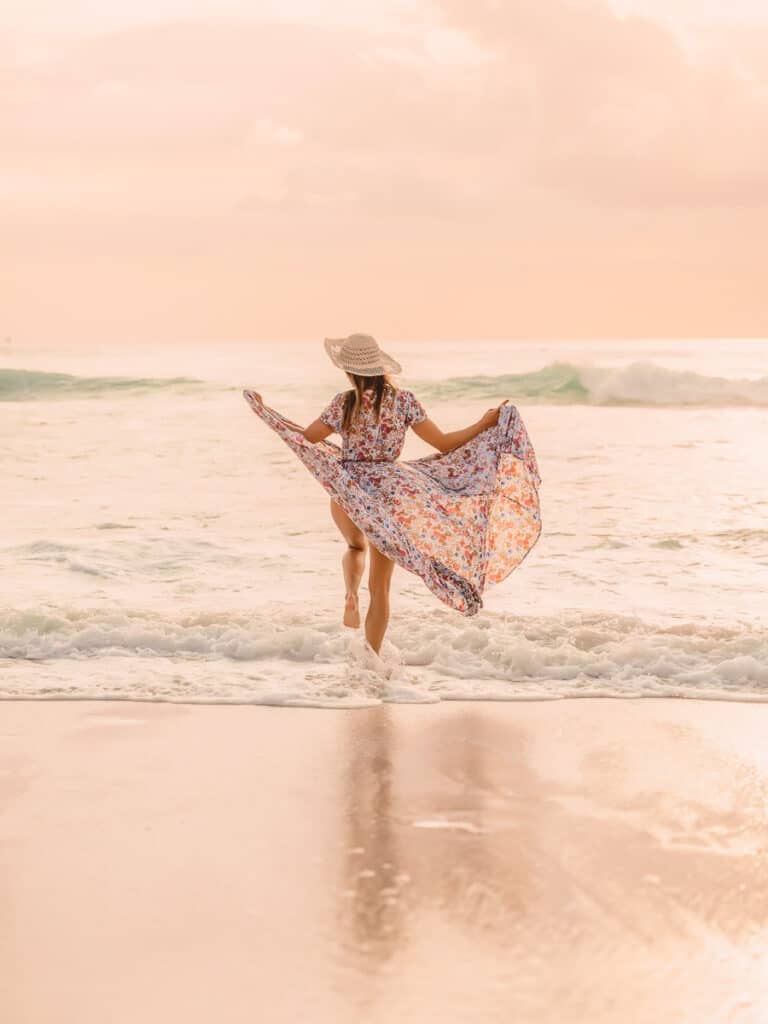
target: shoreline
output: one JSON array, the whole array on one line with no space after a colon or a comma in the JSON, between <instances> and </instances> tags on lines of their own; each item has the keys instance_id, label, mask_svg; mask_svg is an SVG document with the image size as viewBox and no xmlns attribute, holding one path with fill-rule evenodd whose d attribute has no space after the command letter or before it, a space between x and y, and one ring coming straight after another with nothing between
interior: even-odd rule
<instances>
[{"instance_id":1,"label":"shoreline","mask_svg":"<svg viewBox=\"0 0 768 1024\"><path fill-rule=\"evenodd\" d=\"M391 698L373 698L371 704L352 704L279 701L185 699L113 696L94 697L89 695L65 697L58 695L49 697L27 696L0 696L0 705L17 704L111 704L164 705L209 708L223 707L242 708L273 708L285 710L306 710L348 712L369 711L374 708L397 706L401 707L474 704L483 705L532 705L569 702L580 703L587 701L619 703L673 702L711 704L752 704L761 705L768 704L768 692L764 694L725 696L718 693L711 696L672 694L663 695L641 694L634 697L624 694L586 694L582 696L570 694L547 697L543 695L498 697L494 696L443 696L436 700L414 700Z\"/></svg>"}]
</instances>

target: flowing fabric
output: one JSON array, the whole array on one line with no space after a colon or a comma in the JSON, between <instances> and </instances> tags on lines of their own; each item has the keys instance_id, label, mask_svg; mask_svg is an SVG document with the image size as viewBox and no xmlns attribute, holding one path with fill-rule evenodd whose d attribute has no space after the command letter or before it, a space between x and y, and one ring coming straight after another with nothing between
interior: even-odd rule
<instances>
[{"instance_id":1,"label":"flowing fabric","mask_svg":"<svg viewBox=\"0 0 768 1024\"><path fill-rule=\"evenodd\" d=\"M312 444L303 437L303 429L244 391L243 395L255 414L279 435L376 548L408 571L417 574L440 600L467 616L475 615L482 606L482 594L488 586L501 582L522 562L540 536L539 472L534 450L517 407L506 403L500 408L498 424L451 451L406 461L346 459L340 446L326 440Z\"/></svg>"}]
</instances>

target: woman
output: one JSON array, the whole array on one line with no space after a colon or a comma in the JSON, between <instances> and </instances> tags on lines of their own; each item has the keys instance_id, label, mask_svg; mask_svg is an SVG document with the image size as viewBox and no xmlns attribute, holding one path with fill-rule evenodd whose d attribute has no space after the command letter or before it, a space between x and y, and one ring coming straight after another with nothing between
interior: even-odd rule
<instances>
[{"instance_id":1,"label":"woman","mask_svg":"<svg viewBox=\"0 0 768 1024\"><path fill-rule=\"evenodd\" d=\"M356 629L360 624L358 593L368 551L370 604L365 621L365 637L378 655L389 621L389 589L395 562L420 576L441 600L468 616L482 608L481 594L486 586L506 578L532 548L541 532L538 495L539 475L534 451L516 407L505 402L462 430L444 433L428 416L413 392L397 388L388 375L402 372L399 363L382 351L373 337L355 333L344 339L325 339L325 348L333 363L345 371L353 389L339 393L305 430L264 405L258 392L242 392L255 413L282 437L331 495L331 515L348 545L342 561L345 589L343 624ZM420 459L398 462L408 427L439 452ZM333 432L341 435L342 449L326 440Z\"/></svg>"}]
</instances>

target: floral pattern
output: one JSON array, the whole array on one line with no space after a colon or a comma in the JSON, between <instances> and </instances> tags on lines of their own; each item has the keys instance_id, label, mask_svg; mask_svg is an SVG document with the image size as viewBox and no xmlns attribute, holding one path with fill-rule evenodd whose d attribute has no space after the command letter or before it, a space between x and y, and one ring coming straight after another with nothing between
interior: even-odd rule
<instances>
[{"instance_id":1,"label":"floral pattern","mask_svg":"<svg viewBox=\"0 0 768 1024\"><path fill-rule=\"evenodd\" d=\"M347 392L338 393L320 415L319 419L342 437L342 457L346 460L373 461L395 461L399 456L403 447L408 427L426 420L426 412L414 394L410 390L392 388L384 392L378 422L375 415L373 390L363 391L362 406L349 431L342 435L341 429L345 396Z\"/></svg>"},{"instance_id":2,"label":"floral pattern","mask_svg":"<svg viewBox=\"0 0 768 1024\"><path fill-rule=\"evenodd\" d=\"M356 524L374 546L404 568L418 575L440 600L469 617L480 610L485 587L501 582L522 562L540 536L539 473L536 456L518 409L508 402L501 406L498 423L454 450L397 462L408 427L423 420L427 414L412 392L400 389L383 398L380 422L377 426L370 401L362 409L360 422L343 438L341 447L327 440L312 444L303 437L303 429L259 402L250 391L242 392L255 414L276 432ZM342 392L322 411L320 419L338 433L341 427Z\"/></svg>"}]
</instances>

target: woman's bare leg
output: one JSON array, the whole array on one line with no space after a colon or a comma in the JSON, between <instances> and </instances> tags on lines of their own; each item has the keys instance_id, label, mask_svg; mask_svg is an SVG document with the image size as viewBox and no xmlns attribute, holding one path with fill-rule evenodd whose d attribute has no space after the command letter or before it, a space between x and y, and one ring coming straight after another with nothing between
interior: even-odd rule
<instances>
[{"instance_id":1,"label":"woman's bare leg","mask_svg":"<svg viewBox=\"0 0 768 1024\"><path fill-rule=\"evenodd\" d=\"M370 550L369 585L370 603L365 622L366 640L378 655L386 631L389 619L389 594L394 562L380 552L371 543Z\"/></svg>"},{"instance_id":2,"label":"woman's bare leg","mask_svg":"<svg viewBox=\"0 0 768 1024\"><path fill-rule=\"evenodd\" d=\"M345 600L343 618L344 625L353 628L358 628L360 624L359 601L358 592L365 566L367 543L365 536L337 503L331 498L331 515L347 544L347 549L341 560L345 586Z\"/></svg>"}]
</instances>

